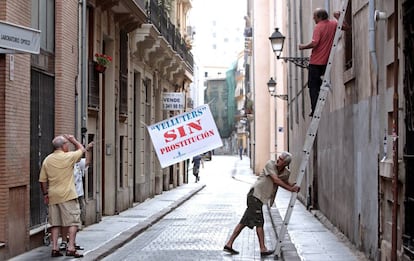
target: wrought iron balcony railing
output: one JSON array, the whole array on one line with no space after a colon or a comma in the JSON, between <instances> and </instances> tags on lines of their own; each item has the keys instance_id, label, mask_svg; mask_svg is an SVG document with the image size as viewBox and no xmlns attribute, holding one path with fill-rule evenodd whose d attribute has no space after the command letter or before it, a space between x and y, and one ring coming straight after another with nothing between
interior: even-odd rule
<instances>
[{"instance_id":1,"label":"wrought iron balcony railing","mask_svg":"<svg viewBox=\"0 0 414 261\"><path fill-rule=\"evenodd\" d=\"M159 31L164 38L170 43L174 51L176 51L187 64L193 71L194 60L192 55L190 51L187 47L184 40L179 32L176 28L174 24L170 21L168 17L164 7L155 0L150 0L147 2L146 11L147 11L148 23L152 23Z\"/></svg>"}]
</instances>

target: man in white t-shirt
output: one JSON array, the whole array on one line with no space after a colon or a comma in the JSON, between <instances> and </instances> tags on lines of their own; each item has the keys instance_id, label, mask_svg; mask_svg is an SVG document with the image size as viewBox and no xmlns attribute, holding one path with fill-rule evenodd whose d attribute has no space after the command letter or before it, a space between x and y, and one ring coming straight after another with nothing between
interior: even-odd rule
<instances>
[{"instance_id":1,"label":"man in white t-shirt","mask_svg":"<svg viewBox=\"0 0 414 261\"><path fill-rule=\"evenodd\" d=\"M81 218L83 224L85 217L85 201L84 196L83 179L88 168L88 164L86 164L86 158L82 158L75 164L74 168L75 188L77 193L81 211Z\"/></svg>"}]
</instances>

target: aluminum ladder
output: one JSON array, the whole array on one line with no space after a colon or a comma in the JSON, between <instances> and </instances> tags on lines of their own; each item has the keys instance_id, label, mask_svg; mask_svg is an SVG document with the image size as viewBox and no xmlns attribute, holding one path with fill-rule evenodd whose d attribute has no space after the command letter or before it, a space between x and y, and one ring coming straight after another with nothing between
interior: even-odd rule
<instances>
[{"instance_id":1,"label":"aluminum ladder","mask_svg":"<svg viewBox=\"0 0 414 261\"><path fill-rule=\"evenodd\" d=\"M326 69L317 102L311 122L308 128L303 148L303 157L300 166L296 184L301 184L305 171L307 167L310 155L318 129L322 111L324 107L327 96L331 88L331 76L330 76L332 64L337 46L342 33L342 27L349 0L344 0L342 4L342 9L341 9L337 27L330 53ZM278 260L281 252L281 245L287 231L287 227L289 223L297 197L297 193L295 191L291 196L287 211L284 218L280 231L278 234L278 238L275 249L274 260Z\"/></svg>"}]
</instances>

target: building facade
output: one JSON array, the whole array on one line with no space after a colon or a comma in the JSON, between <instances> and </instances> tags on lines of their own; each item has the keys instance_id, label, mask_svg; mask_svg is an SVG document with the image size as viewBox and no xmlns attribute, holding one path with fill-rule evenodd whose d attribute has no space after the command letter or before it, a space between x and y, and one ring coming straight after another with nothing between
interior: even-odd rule
<instances>
[{"instance_id":1,"label":"building facade","mask_svg":"<svg viewBox=\"0 0 414 261\"><path fill-rule=\"evenodd\" d=\"M40 54L32 54L14 50L0 49L0 90L1 94L0 111L1 132L0 159L2 166L0 173L0 193L3 199L0 208L0 259L5 260L42 244L46 213L38 182L39 171L43 160L52 150L51 141L54 136L64 133L74 134L85 144L94 141L93 164L85 175L86 225L99 222L104 215L113 215L131 207L134 202L140 202L187 182L186 164L182 162L161 170L145 127L183 111L162 111L162 92L187 92L193 76L193 57L185 41L188 13L191 8L191 0L161 1L120 0L116 1L74 1L34 0L29 1L1 1L0 6L0 21L40 30ZM96 54L111 55L112 61L103 72L96 69Z\"/></svg>"},{"instance_id":2,"label":"building facade","mask_svg":"<svg viewBox=\"0 0 414 261\"><path fill-rule=\"evenodd\" d=\"M276 23L282 23L283 19L282 12L278 15L274 15L274 10L281 8L282 4L280 1L251 1L247 1L248 8L248 12L246 16L246 29L252 38L246 37L248 44L252 48L247 48L246 70L246 86L249 91L248 96L253 110L251 123L251 164L255 173L259 173L269 159L275 159L277 154L287 149L288 132L287 131L287 121L288 115L286 109L289 102L274 96L269 95L267 84L271 78L275 80L277 84L276 89L276 95L286 94L287 87L284 83L287 77L285 68L280 61L276 61L271 50L268 38ZM256 119L260 116L260 120Z\"/></svg>"},{"instance_id":3,"label":"building facade","mask_svg":"<svg viewBox=\"0 0 414 261\"><path fill-rule=\"evenodd\" d=\"M248 115L246 111L247 103L247 89L246 85L245 74L247 55L247 51L250 46L246 46L244 51L239 55L237 62L237 66L235 78L236 80L236 86L234 95L235 97L236 112L235 115L235 148L237 151L237 153L242 153L242 155L249 155L250 151L250 132L249 128L250 126L249 119ZM242 150L242 152L239 151Z\"/></svg>"},{"instance_id":4,"label":"building facade","mask_svg":"<svg viewBox=\"0 0 414 261\"><path fill-rule=\"evenodd\" d=\"M358 0L348 2L344 19L351 26L350 30L343 32L335 53L331 74L331 89L320 120L318 132L305 175L299 197L308 208L319 211L347 237L360 250L371 260L413 260L413 230L412 224L413 210L413 144L412 139L413 83L412 79L413 53L412 49L413 1ZM259 135L267 135L268 145L274 137L267 130L271 128L268 122L275 122L264 113L273 107L263 89L272 72L278 75L277 80L285 88L284 94L288 94L287 116L281 115L286 121L288 149L295 155L291 167L294 179L303 155L302 150L311 119L308 115L310 111L310 105L308 87L308 71L282 59L277 60L271 50L269 37L276 27L286 37L282 57L309 57L310 51L298 51L298 44L311 42L314 25L313 12L316 7L325 8L333 20L333 12L342 8L342 1L325 1L321 0L307 1L254 1L250 10L254 18L252 67L255 98L255 127L255 153L256 167L262 157L269 158L272 149L258 139ZM279 117L276 106L276 122Z\"/></svg>"}]
</instances>

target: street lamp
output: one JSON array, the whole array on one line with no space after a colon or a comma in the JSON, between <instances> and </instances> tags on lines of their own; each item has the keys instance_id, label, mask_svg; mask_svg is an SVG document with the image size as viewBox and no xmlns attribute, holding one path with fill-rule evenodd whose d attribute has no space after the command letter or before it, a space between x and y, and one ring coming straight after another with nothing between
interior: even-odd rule
<instances>
[{"instance_id":1,"label":"street lamp","mask_svg":"<svg viewBox=\"0 0 414 261\"><path fill-rule=\"evenodd\" d=\"M309 58L307 57L282 57L280 56L283 49L284 42L285 38L279 31L279 28L275 28L275 30L269 38L273 51L278 59L282 59L286 62L287 61L289 61L300 67L304 68L308 68L309 62Z\"/></svg>"},{"instance_id":2,"label":"street lamp","mask_svg":"<svg viewBox=\"0 0 414 261\"><path fill-rule=\"evenodd\" d=\"M276 94L276 86L277 84L275 80L271 77L268 82L267 84L268 90L271 96L282 99L287 101L288 99L288 95L286 94L281 94L283 95Z\"/></svg>"},{"instance_id":3,"label":"street lamp","mask_svg":"<svg viewBox=\"0 0 414 261\"><path fill-rule=\"evenodd\" d=\"M269 93L272 95L274 92L275 94L275 88L277 84L275 80L271 77L268 82L267 84Z\"/></svg>"}]
</instances>

